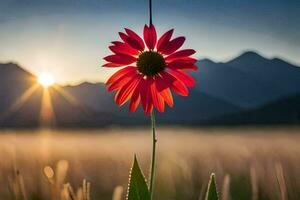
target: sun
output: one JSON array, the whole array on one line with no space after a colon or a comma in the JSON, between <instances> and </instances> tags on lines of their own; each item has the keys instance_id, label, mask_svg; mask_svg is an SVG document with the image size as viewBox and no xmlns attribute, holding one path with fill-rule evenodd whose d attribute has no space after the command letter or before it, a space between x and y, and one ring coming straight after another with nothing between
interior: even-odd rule
<instances>
[{"instance_id":1,"label":"sun","mask_svg":"<svg viewBox=\"0 0 300 200\"><path fill-rule=\"evenodd\" d=\"M47 88L51 86L55 83L54 79L52 75L47 73L44 73L38 76L38 80L39 84L40 84L45 88Z\"/></svg>"}]
</instances>

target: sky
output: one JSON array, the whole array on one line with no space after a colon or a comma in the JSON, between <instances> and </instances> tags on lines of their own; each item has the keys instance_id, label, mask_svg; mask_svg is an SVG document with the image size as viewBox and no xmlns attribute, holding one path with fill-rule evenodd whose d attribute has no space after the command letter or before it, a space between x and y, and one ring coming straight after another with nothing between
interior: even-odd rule
<instances>
[{"instance_id":1,"label":"sky","mask_svg":"<svg viewBox=\"0 0 300 200\"><path fill-rule=\"evenodd\" d=\"M47 73L52 74L56 82L63 84L77 84L84 81L98 82L106 80L113 70L100 67L105 62L101 59L109 54L108 47L111 41L119 40L117 33L127 27L132 29L141 34L144 25L149 21L148 0L0 0L0 62L15 62L36 75ZM300 0L295 0L163 0L153 0L153 21L159 34L175 27L175 36L181 35L186 36L185 48L194 48L197 52L195 56L199 59L207 58L217 61L227 61L247 50L254 50L267 57L279 57L300 66Z\"/></svg>"}]
</instances>

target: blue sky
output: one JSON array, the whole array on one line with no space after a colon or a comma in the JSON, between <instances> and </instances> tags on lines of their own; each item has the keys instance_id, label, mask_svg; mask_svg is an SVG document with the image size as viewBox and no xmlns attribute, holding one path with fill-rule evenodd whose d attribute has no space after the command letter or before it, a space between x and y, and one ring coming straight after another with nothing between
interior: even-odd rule
<instances>
[{"instance_id":1,"label":"blue sky","mask_svg":"<svg viewBox=\"0 0 300 200\"><path fill-rule=\"evenodd\" d=\"M118 39L117 32L128 26L141 34L143 25L148 22L148 0L35 0L0 0L0 62L13 61L18 63L34 73L39 74L46 72L51 73L57 81L64 84L69 83L76 83L82 81L103 81L113 72L100 67L103 63L102 58L109 53L107 46L112 41ZM184 35L187 39L185 47L194 48L197 52L196 57L200 59L206 57L218 61L225 61L237 55L246 50L255 50L268 57L281 57L293 63L300 65L300 1L295 0L173 0L153 0L153 19L159 33L175 27L175 35Z\"/></svg>"}]
</instances>

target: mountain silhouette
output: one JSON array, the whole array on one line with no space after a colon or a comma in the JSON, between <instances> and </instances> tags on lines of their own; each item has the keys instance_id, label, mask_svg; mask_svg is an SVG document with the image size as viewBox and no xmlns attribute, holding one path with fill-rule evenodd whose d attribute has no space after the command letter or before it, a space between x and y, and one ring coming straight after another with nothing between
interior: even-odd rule
<instances>
[{"instance_id":1,"label":"mountain silhouette","mask_svg":"<svg viewBox=\"0 0 300 200\"><path fill-rule=\"evenodd\" d=\"M288 96L292 94L296 94L300 92L300 87L296 86L300 84L300 67L298 67L278 58L268 59L265 58L256 53L252 52L245 52L240 56L226 63L229 65L244 72L265 83L271 85L277 89L282 93L277 95L283 96L282 95Z\"/></svg>"},{"instance_id":2,"label":"mountain silhouette","mask_svg":"<svg viewBox=\"0 0 300 200\"><path fill-rule=\"evenodd\" d=\"M41 99L41 88L36 88L36 92L31 92L30 88L31 88L36 81L36 78L29 72L20 67L14 63L8 63L6 64L0 64L0 126L12 126L21 127L26 126L30 124L36 124L39 119L40 103L39 99ZM26 103L21 100L22 99L27 99Z\"/></svg>"},{"instance_id":3,"label":"mountain silhouette","mask_svg":"<svg viewBox=\"0 0 300 200\"><path fill-rule=\"evenodd\" d=\"M37 78L32 74L14 63L8 63L4 64L0 64L0 127L36 127L41 125L41 116L43 105L43 100L45 95L45 91L37 82ZM55 90L53 89L49 89L49 99L53 105L53 111L58 120L57 119L58 125L63 123L65 124L77 122L78 123L87 118L85 114L79 105L70 103Z\"/></svg>"},{"instance_id":4,"label":"mountain silhouette","mask_svg":"<svg viewBox=\"0 0 300 200\"><path fill-rule=\"evenodd\" d=\"M199 70L195 75L198 81L198 88L202 91L210 95L220 98L247 109L256 107L281 98L300 93L300 87L296 87L300 84L300 67L295 66L277 58L273 59L267 59L254 52L245 52L233 60L223 63L216 63L207 59L201 60L198 62Z\"/></svg>"},{"instance_id":5,"label":"mountain silhouette","mask_svg":"<svg viewBox=\"0 0 300 200\"><path fill-rule=\"evenodd\" d=\"M77 126L82 127L105 126L114 124L129 125L133 125L148 124L148 120L140 109L135 113L129 113L127 107L118 107L113 101L113 93L106 92L106 86L102 83L94 84L85 82L75 86L62 86L56 85L48 89L48 95L52 105L52 111L55 117L53 124L54 126L70 127ZM35 76L14 63L0 64L1 79L0 86L0 94L1 98L0 107L1 112L0 117L0 127L35 127L40 125L41 121L41 115L43 104L44 89L36 83L37 79ZM175 105L173 109L167 109L163 115L158 114L157 118L163 123L173 124L174 123L196 123L199 121L224 114L240 111L239 107L225 101L194 90L192 90L189 98L186 98L174 95ZM35 87L35 90L30 90Z\"/></svg>"},{"instance_id":6,"label":"mountain silhouette","mask_svg":"<svg viewBox=\"0 0 300 200\"><path fill-rule=\"evenodd\" d=\"M295 95L290 97L284 98L262 106L258 108L250 110L247 110L233 114L226 115L213 119L208 120L205 124L209 124L234 125L254 125L252 124L259 125L263 125L274 124L278 125L283 124L293 124L297 125L300 124L300 95Z\"/></svg>"},{"instance_id":7,"label":"mountain silhouette","mask_svg":"<svg viewBox=\"0 0 300 200\"><path fill-rule=\"evenodd\" d=\"M235 124L256 124L299 123L299 109L300 87L296 86L300 84L300 68L277 58L268 59L254 52L246 52L228 62L218 63L205 59L198 62L199 70L193 74L197 81L197 87L191 90L189 97L181 97L174 94L174 109L166 108L165 114L158 113L157 118L161 124ZM140 106L136 113L129 113L127 105L120 107L113 102L114 94L106 91L106 86L102 83L93 83L86 82L73 86L62 86L56 85L48 89L48 95L52 105L52 111L55 118L51 122L51 126L64 127L92 127L116 125L139 125L148 124L149 120L143 113ZM41 125L41 120L45 91L37 82L37 78L32 74L15 63L0 64L0 127L36 127Z\"/></svg>"},{"instance_id":8,"label":"mountain silhouette","mask_svg":"<svg viewBox=\"0 0 300 200\"><path fill-rule=\"evenodd\" d=\"M196 123L201 120L206 119L228 113L238 112L240 108L230 103L225 101L191 89L189 98L177 96L179 95L174 95L174 105L173 109L167 108L164 114L157 113L157 118L162 123L166 123L170 124L175 123ZM108 114L113 116L110 122L113 124L128 124L133 123L135 124L148 123L147 119L139 108L136 113L129 113L128 106L118 107L113 100L113 93L108 93L104 84L100 83L95 84L87 83L83 83L77 86L70 86L64 87L65 90L80 102L90 108L97 113L101 113Z\"/></svg>"}]
</instances>

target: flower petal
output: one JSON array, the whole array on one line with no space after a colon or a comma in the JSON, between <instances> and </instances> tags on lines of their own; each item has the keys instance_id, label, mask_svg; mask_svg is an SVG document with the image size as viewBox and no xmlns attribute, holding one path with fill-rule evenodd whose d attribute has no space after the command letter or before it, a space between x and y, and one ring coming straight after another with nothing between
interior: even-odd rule
<instances>
[{"instance_id":1,"label":"flower petal","mask_svg":"<svg viewBox=\"0 0 300 200\"><path fill-rule=\"evenodd\" d=\"M157 36L156 32L155 27L151 24L149 28L146 24L144 27L144 31L143 33L145 42L147 46L150 50L154 49L155 46L157 41Z\"/></svg>"},{"instance_id":2,"label":"flower petal","mask_svg":"<svg viewBox=\"0 0 300 200\"><path fill-rule=\"evenodd\" d=\"M139 53L139 51L131 47L129 44L117 41L116 41L111 43L115 44L113 46L109 46L110 49L113 53L118 54L136 55L140 54Z\"/></svg>"},{"instance_id":3,"label":"flower petal","mask_svg":"<svg viewBox=\"0 0 300 200\"><path fill-rule=\"evenodd\" d=\"M172 36L174 29L172 29L168 31L162 35L159 39L157 43L157 50L159 51L165 47L169 42Z\"/></svg>"},{"instance_id":4,"label":"flower petal","mask_svg":"<svg viewBox=\"0 0 300 200\"><path fill-rule=\"evenodd\" d=\"M130 37L126 39L126 40L130 45L138 50L143 51L145 47L144 42L140 36L138 35L133 31L127 28L125 28L125 30L128 36Z\"/></svg>"},{"instance_id":5,"label":"flower petal","mask_svg":"<svg viewBox=\"0 0 300 200\"><path fill-rule=\"evenodd\" d=\"M191 66L189 66L184 69L188 70L197 71L198 69L199 68L195 65Z\"/></svg>"},{"instance_id":6,"label":"flower petal","mask_svg":"<svg viewBox=\"0 0 300 200\"><path fill-rule=\"evenodd\" d=\"M126 67L122 69L121 69L115 73L106 81L106 85L110 85L111 84L120 78L128 73L129 72L138 70L137 69L137 68L133 66L130 66Z\"/></svg>"},{"instance_id":7,"label":"flower petal","mask_svg":"<svg viewBox=\"0 0 300 200\"><path fill-rule=\"evenodd\" d=\"M111 68L124 66L124 64L108 63L105 64L101 66L103 67L107 67Z\"/></svg>"},{"instance_id":8,"label":"flower petal","mask_svg":"<svg viewBox=\"0 0 300 200\"><path fill-rule=\"evenodd\" d=\"M168 107L173 107L174 103L173 104L173 99L171 91L169 88L167 88L163 90L160 92L160 95L164 98L165 102L170 106Z\"/></svg>"},{"instance_id":9,"label":"flower petal","mask_svg":"<svg viewBox=\"0 0 300 200\"><path fill-rule=\"evenodd\" d=\"M161 96L156 87L155 80L151 83L150 89L151 91L152 100L154 107L160 112L164 112L164 100L162 96Z\"/></svg>"},{"instance_id":10,"label":"flower petal","mask_svg":"<svg viewBox=\"0 0 300 200\"><path fill-rule=\"evenodd\" d=\"M116 103L120 106L122 105L128 101L132 95L135 89L139 83L142 78L142 76L138 74L136 74L127 84L123 85L117 93L116 92L115 99Z\"/></svg>"},{"instance_id":11,"label":"flower petal","mask_svg":"<svg viewBox=\"0 0 300 200\"><path fill-rule=\"evenodd\" d=\"M193 77L190 75L182 71L178 70L169 70L168 73L169 73L173 76L178 79L182 82L187 86L189 87L193 87L197 84L196 83Z\"/></svg>"},{"instance_id":12,"label":"flower petal","mask_svg":"<svg viewBox=\"0 0 300 200\"><path fill-rule=\"evenodd\" d=\"M119 35L122 40L132 48L139 51L143 51L144 49L136 39L132 38L126 34L122 32L119 32Z\"/></svg>"},{"instance_id":13,"label":"flower petal","mask_svg":"<svg viewBox=\"0 0 300 200\"><path fill-rule=\"evenodd\" d=\"M164 46L164 47L160 49L160 52L164 54L171 54L173 53L180 48L183 44L185 40L185 37L178 37L168 42L168 44Z\"/></svg>"},{"instance_id":14,"label":"flower petal","mask_svg":"<svg viewBox=\"0 0 300 200\"><path fill-rule=\"evenodd\" d=\"M131 47L140 51L143 51L144 49L144 47L140 46L140 44L135 40L129 37L129 38L126 39L126 41Z\"/></svg>"},{"instance_id":15,"label":"flower petal","mask_svg":"<svg viewBox=\"0 0 300 200\"><path fill-rule=\"evenodd\" d=\"M122 32L119 32L119 35L121 39L125 42L126 42L126 41L129 36L126 34Z\"/></svg>"},{"instance_id":16,"label":"flower petal","mask_svg":"<svg viewBox=\"0 0 300 200\"><path fill-rule=\"evenodd\" d=\"M198 68L196 65L183 65L181 66L176 68L170 67L170 69L187 70L195 71L199 69Z\"/></svg>"},{"instance_id":17,"label":"flower petal","mask_svg":"<svg viewBox=\"0 0 300 200\"><path fill-rule=\"evenodd\" d=\"M132 95L129 107L129 111L131 112L135 112L135 111L137 108L141 100L140 93L141 86L142 84L142 80L140 80L139 83L136 88Z\"/></svg>"},{"instance_id":18,"label":"flower petal","mask_svg":"<svg viewBox=\"0 0 300 200\"><path fill-rule=\"evenodd\" d=\"M173 99L172 94L170 90L170 87L172 83L169 83L160 76L157 76L155 81L156 85L156 87L161 96L163 97L167 104L171 107L173 107Z\"/></svg>"},{"instance_id":19,"label":"flower petal","mask_svg":"<svg viewBox=\"0 0 300 200\"><path fill-rule=\"evenodd\" d=\"M132 63L136 61L136 58L128 55L122 54L114 54L116 55L112 55L104 57L103 59L107 61L107 62L111 62L113 63L127 65Z\"/></svg>"},{"instance_id":20,"label":"flower petal","mask_svg":"<svg viewBox=\"0 0 300 200\"><path fill-rule=\"evenodd\" d=\"M192 49L183 49L185 50L181 50L174 53L170 55L165 58L167 60L171 60L179 58L186 57L193 55L196 51Z\"/></svg>"},{"instance_id":21,"label":"flower petal","mask_svg":"<svg viewBox=\"0 0 300 200\"><path fill-rule=\"evenodd\" d=\"M149 116L152 111L153 107L151 95L150 90L151 82L154 80L149 78L147 79L142 79L142 84L141 86L142 88L140 93L141 97L142 106L145 114Z\"/></svg>"},{"instance_id":22,"label":"flower petal","mask_svg":"<svg viewBox=\"0 0 300 200\"><path fill-rule=\"evenodd\" d=\"M189 93L187 88L186 85L179 80L173 77L173 76L166 72L161 72L161 74L164 80L165 80L171 84L171 86L172 90L173 90L178 94L182 96L188 96Z\"/></svg>"},{"instance_id":23,"label":"flower petal","mask_svg":"<svg viewBox=\"0 0 300 200\"><path fill-rule=\"evenodd\" d=\"M188 57L184 57L186 58L178 59L174 60L167 64L167 67L174 69L193 69L195 64L197 61L196 59Z\"/></svg>"},{"instance_id":24,"label":"flower petal","mask_svg":"<svg viewBox=\"0 0 300 200\"><path fill-rule=\"evenodd\" d=\"M107 89L108 91L112 91L120 88L124 85L126 84L134 78L137 73L136 71L130 71L126 73L125 73L121 76L120 76L115 80L110 85Z\"/></svg>"}]
</instances>

